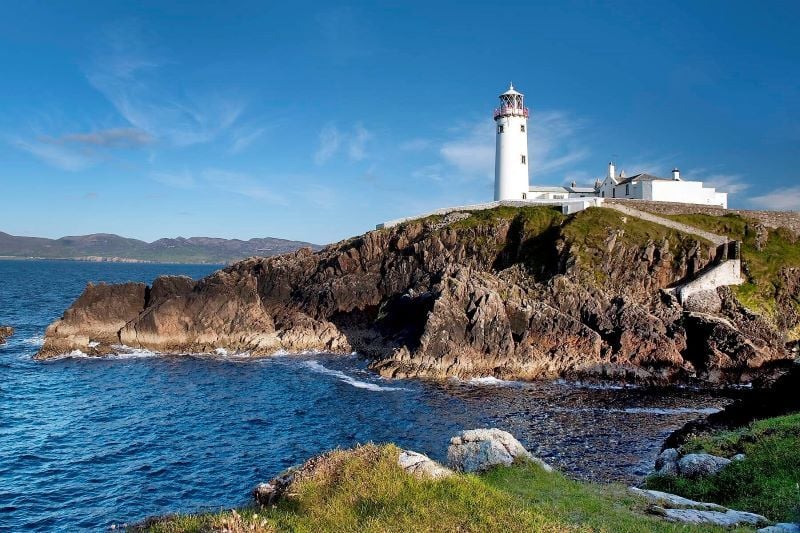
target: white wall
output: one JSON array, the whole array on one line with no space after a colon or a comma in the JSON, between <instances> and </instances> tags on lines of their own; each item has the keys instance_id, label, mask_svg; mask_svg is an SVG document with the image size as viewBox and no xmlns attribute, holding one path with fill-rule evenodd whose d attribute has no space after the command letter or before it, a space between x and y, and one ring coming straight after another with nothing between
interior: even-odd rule
<instances>
[{"instance_id":1,"label":"white wall","mask_svg":"<svg viewBox=\"0 0 800 533\"><path fill-rule=\"evenodd\" d=\"M702 182L694 181L654 181L649 183L651 188L650 197L644 196L641 199L666 202L677 202L707 205L716 205L727 208L727 193L717 193L714 188L707 188L702 186Z\"/></svg>"},{"instance_id":2,"label":"white wall","mask_svg":"<svg viewBox=\"0 0 800 533\"><path fill-rule=\"evenodd\" d=\"M522 200L524 194L529 194L529 175L528 170L530 163L528 155L527 132L527 119L523 116L499 116L496 121L496 130L499 126L503 126L503 133L496 132L495 187L495 200ZM521 158L524 154L527 163L522 163ZM526 131L521 131L523 126Z\"/></svg>"}]
</instances>

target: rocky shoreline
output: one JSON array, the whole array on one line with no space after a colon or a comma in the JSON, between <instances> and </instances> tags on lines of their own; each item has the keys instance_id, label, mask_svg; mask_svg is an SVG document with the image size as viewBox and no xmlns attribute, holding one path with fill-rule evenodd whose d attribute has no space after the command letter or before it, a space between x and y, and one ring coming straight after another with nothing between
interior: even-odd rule
<instances>
[{"instance_id":1,"label":"rocky shoreline","mask_svg":"<svg viewBox=\"0 0 800 533\"><path fill-rule=\"evenodd\" d=\"M0 326L0 344L2 344L6 342L6 340L14 334L14 330L12 327L6 326Z\"/></svg>"},{"instance_id":2,"label":"rocky shoreline","mask_svg":"<svg viewBox=\"0 0 800 533\"><path fill-rule=\"evenodd\" d=\"M530 207L429 217L334 244L316 253L308 249L276 257L246 259L196 282L184 277L161 277L152 284L90 285L60 319L49 326L38 360L77 350L97 356L114 352L118 344L166 353L213 352L220 349L257 355L312 350L339 353L357 351L373 359L372 368L383 376L397 378L491 377L527 380L559 377L608 379L660 384L690 382L712 385L747 382L783 369L794 357L787 347L787 334L800 316L779 328L745 308L727 287L705 295L689 308L683 305L667 290L691 277L717 258L717 247L702 239L599 207L566 217L549 207ZM787 290L800 285L800 271L786 268ZM777 294L777 305L792 307L792 295Z\"/></svg>"}]
</instances>

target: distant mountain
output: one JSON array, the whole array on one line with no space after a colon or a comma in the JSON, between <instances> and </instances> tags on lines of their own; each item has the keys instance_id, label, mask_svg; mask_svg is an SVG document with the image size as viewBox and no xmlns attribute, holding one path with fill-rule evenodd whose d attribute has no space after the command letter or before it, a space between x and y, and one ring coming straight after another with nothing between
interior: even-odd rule
<instances>
[{"instance_id":1,"label":"distant mountain","mask_svg":"<svg viewBox=\"0 0 800 533\"><path fill-rule=\"evenodd\" d=\"M93 261L145 262L202 263L226 263L252 256L270 256L294 251L303 247L310 247L316 250L322 247L308 243L268 237L248 240L213 238L209 237L173 238L163 238L150 243L140 240L121 237L113 234L94 234L82 236L69 236L55 239L15 236L0 231L0 257L17 258L71 259Z\"/></svg>"}]
</instances>

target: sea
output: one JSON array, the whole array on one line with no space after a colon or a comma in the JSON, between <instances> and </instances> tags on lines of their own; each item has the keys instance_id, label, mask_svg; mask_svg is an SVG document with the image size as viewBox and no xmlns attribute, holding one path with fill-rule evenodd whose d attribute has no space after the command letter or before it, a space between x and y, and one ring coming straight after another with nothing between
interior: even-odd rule
<instances>
[{"instance_id":1,"label":"sea","mask_svg":"<svg viewBox=\"0 0 800 533\"><path fill-rule=\"evenodd\" d=\"M637 483L650 471L665 437L685 423L721 409L741 392L678 388L658 389L556 381L529 383L503 381L491 378L437 382L383 379L368 370L368 361L357 354L337 355L322 353L283 354L259 359L227 353L167 355L126 348L104 359L72 354L42 363L31 359L43 342L44 329L76 299L88 282L152 281L159 275L178 274L201 278L220 266L0 260L0 325L12 325L17 331L0 350L0 531L102 531L157 515L225 509L248 503L251 488L285 469L324 451L369 442L391 442L445 461L449 439L465 428L496 427L511 432L533 453L575 478L599 482Z\"/></svg>"}]
</instances>

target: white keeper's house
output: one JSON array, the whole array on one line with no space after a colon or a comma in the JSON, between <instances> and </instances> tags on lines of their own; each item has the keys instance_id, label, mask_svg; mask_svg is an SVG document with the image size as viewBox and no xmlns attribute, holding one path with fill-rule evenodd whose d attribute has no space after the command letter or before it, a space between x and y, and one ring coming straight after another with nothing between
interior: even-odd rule
<instances>
[{"instance_id":1,"label":"white keeper's house","mask_svg":"<svg viewBox=\"0 0 800 533\"><path fill-rule=\"evenodd\" d=\"M702 182L681 179L679 170L675 167L670 178L659 177L646 173L639 173L626 177L624 172L616 173L614 162L609 163L606 177L596 180L593 186L580 187L574 182L569 186L531 186L529 180L529 164L527 134L530 111L524 104L524 96L511 85L508 90L500 95L501 105L494 112L496 128L495 192L494 200L554 201L587 198L613 198L646 200L660 202L674 202L715 206L727 208L727 193L718 192L712 187L704 187Z\"/></svg>"}]
</instances>

